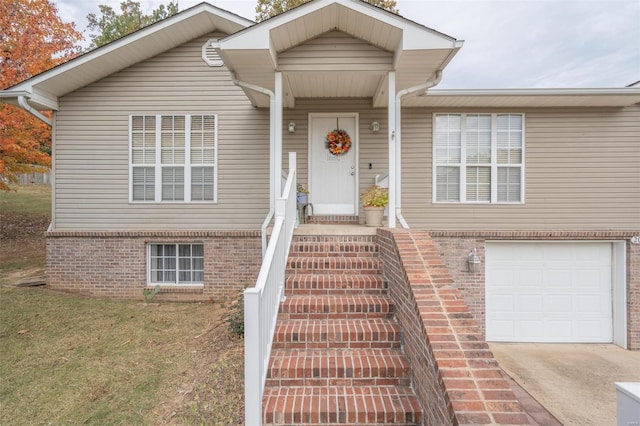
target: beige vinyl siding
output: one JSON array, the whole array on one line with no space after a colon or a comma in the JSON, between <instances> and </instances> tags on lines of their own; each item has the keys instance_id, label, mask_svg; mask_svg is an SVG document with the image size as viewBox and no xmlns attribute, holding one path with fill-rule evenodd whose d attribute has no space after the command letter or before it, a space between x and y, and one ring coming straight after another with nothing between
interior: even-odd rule
<instances>
[{"instance_id":1,"label":"beige vinyl siding","mask_svg":"<svg viewBox=\"0 0 640 426\"><path fill-rule=\"evenodd\" d=\"M359 165L359 194L374 183L376 174L384 174L388 173L387 114L387 109L371 108L371 99L298 99L294 110L285 110L283 123L284 127L283 134L283 164L287 164L286 156L289 151L297 151L298 181L307 187L308 169L308 119L309 113L322 113L355 112L359 114ZM381 130L375 134L371 129L372 121L379 121ZM296 124L295 133L288 133L287 124L293 120ZM316 140L311 142L325 144L325 140ZM372 168L368 169L371 162Z\"/></svg>"},{"instance_id":2,"label":"beige vinyl siding","mask_svg":"<svg viewBox=\"0 0 640 426\"><path fill-rule=\"evenodd\" d=\"M403 109L402 153L403 181L402 207L404 215L411 227L433 230L619 230L640 229L640 105L627 108L549 109L463 110ZM432 119L435 112L500 112L525 113L525 196L523 205L510 205L436 204L432 202Z\"/></svg>"},{"instance_id":3,"label":"beige vinyl siding","mask_svg":"<svg viewBox=\"0 0 640 426\"><path fill-rule=\"evenodd\" d=\"M156 229L186 230L201 229L259 229L269 207L269 112L253 108L243 92L231 82L226 67L209 67L201 58L201 49L206 40L220 35L211 34L188 43L101 80L60 99L60 110L56 115L55 137L56 185L55 224L56 230L123 230ZM218 190L218 203L129 203L129 115L154 114L188 114L218 114L218 169L216 175Z\"/></svg>"},{"instance_id":4,"label":"beige vinyl siding","mask_svg":"<svg viewBox=\"0 0 640 426\"><path fill-rule=\"evenodd\" d=\"M330 31L312 40L283 52L278 55L278 66L281 71L330 71L334 70L347 71L364 71L369 72L378 71L391 71L393 67L393 53L383 50L340 31Z\"/></svg>"}]
</instances>

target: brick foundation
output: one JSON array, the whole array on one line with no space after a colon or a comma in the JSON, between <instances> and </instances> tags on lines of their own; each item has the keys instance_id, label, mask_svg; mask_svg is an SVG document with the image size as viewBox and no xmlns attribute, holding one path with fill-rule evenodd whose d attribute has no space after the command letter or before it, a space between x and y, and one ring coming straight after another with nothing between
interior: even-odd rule
<instances>
[{"instance_id":1,"label":"brick foundation","mask_svg":"<svg viewBox=\"0 0 640 426\"><path fill-rule=\"evenodd\" d=\"M89 296L122 299L143 299L142 291L147 287L147 254L146 247L148 243L202 243L204 247L204 285L163 287L155 300L188 301L219 301L237 297L243 288L254 285L261 263L261 244L260 233L256 231L172 232L79 232L56 231L47 233L47 286L53 290L77 293Z\"/></svg>"},{"instance_id":2,"label":"brick foundation","mask_svg":"<svg viewBox=\"0 0 640 426\"><path fill-rule=\"evenodd\" d=\"M459 290L454 288L453 279L433 242L426 232L391 229L378 229L377 234L380 247L380 256L384 263L384 274L389 283L389 293L396 307L396 318L403 331L403 346L410 361L413 387L423 409L423 424L529 424L529 420L516 398L487 345Z\"/></svg>"},{"instance_id":3,"label":"brick foundation","mask_svg":"<svg viewBox=\"0 0 640 426\"><path fill-rule=\"evenodd\" d=\"M597 232L575 232L571 231L563 232L536 231L526 232L467 232L445 231L431 231L430 234L446 264L454 281L456 287L460 289L471 312L477 320L483 335L485 331L485 274L484 270L485 260L485 242L493 240L516 241L558 241L562 240L579 241L626 241L627 301L627 341L628 349L635 350L640 350L640 245L630 244L630 238L639 233L630 231L620 232L609 231ZM466 260L468 253L475 247L482 260L482 266L478 272L470 274Z\"/></svg>"}]
</instances>

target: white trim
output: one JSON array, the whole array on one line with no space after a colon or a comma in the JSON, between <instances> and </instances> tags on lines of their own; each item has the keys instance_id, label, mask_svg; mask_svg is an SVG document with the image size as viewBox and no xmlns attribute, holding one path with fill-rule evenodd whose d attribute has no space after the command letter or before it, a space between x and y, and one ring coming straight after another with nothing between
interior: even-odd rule
<instances>
[{"instance_id":1,"label":"white trim","mask_svg":"<svg viewBox=\"0 0 640 426\"><path fill-rule=\"evenodd\" d=\"M640 88L626 88L568 88L546 89L531 88L529 89L436 89L430 90L420 96L428 97L443 96L455 97L456 96L475 96L479 97L486 96L545 96L568 95L583 95L587 96L600 95L640 95Z\"/></svg>"},{"instance_id":2,"label":"white trim","mask_svg":"<svg viewBox=\"0 0 640 426\"><path fill-rule=\"evenodd\" d=\"M307 177L310 191L313 185L312 180L312 174L311 172L313 164L312 147L311 149L312 139L313 119L317 117L318 118L336 117L341 118L355 118L355 135L353 138L352 146L355 145L354 172L355 181L354 182L354 216L359 216L359 210L359 147L360 143L359 136L359 113L355 112L345 112L329 113L323 112L321 113L317 112L315 113L308 113L308 136L307 140L308 164L308 169ZM338 215L344 215L348 213L334 213ZM312 194L310 200L312 202Z\"/></svg>"},{"instance_id":3,"label":"white trim","mask_svg":"<svg viewBox=\"0 0 640 426\"><path fill-rule=\"evenodd\" d=\"M475 204L484 205L488 204L495 205L525 205L525 168L526 160L525 156L526 134L525 122L526 118L525 113L513 112L503 112L497 113L483 112L463 113L465 112L447 113L434 112L431 117L432 121L432 204ZM466 169L469 165L466 160L466 120L468 115L491 115L491 162L489 166L491 175L490 190L490 201L466 201ZM517 115L522 117L522 131L521 164L499 164L497 160L497 118L502 115ZM436 153L436 116L460 116L460 128L461 134L460 163L438 164ZM457 167L459 171L459 201L437 201L437 166L448 167ZM502 167L520 168L520 201L512 202L498 201L498 170Z\"/></svg>"},{"instance_id":4,"label":"white trim","mask_svg":"<svg viewBox=\"0 0 640 426\"><path fill-rule=\"evenodd\" d=\"M147 256L146 271L147 274L146 283L148 287L158 285L162 287L177 287L181 288L190 287L204 287L205 259L204 243L198 242L179 242L175 243L169 242L148 242L146 245ZM174 283L164 282L153 282L151 279L151 247L155 245L169 246L172 245L176 247L175 262L175 270L176 278ZM203 263L203 282L194 282L178 283L180 270L179 261L180 256L179 253L179 245L188 245L193 246L195 245L202 246L203 256L202 255ZM192 255L188 258L193 259Z\"/></svg>"},{"instance_id":5,"label":"white trim","mask_svg":"<svg viewBox=\"0 0 640 426\"><path fill-rule=\"evenodd\" d=\"M51 146L51 169L50 173L51 207L51 219L49 227L48 232L55 230L56 226L56 157L57 135L56 137L57 129L57 125L56 121L57 117L57 111L53 111L52 120L52 126L51 133L52 137Z\"/></svg>"},{"instance_id":6,"label":"white trim","mask_svg":"<svg viewBox=\"0 0 640 426\"><path fill-rule=\"evenodd\" d=\"M161 21L155 23L113 42L84 54L70 61L46 71L12 87L10 91L21 90L31 91L34 86L84 64L106 55L122 47L133 43L150 35L177 24L203 12L207 12L225 20L242 28L254 25L254 22L240 16L224 10L207 3L201 3L193 7Z\"/></svg>"},{"instance_id":7,"label":"white trim","mask_svg":"<svg viewBox=\"0 0 640 426\"><path fill-rule=\"evenodd\" d=\"M130 114L128 118L129 162L129 180L128 185L129 193L128 198L130 204L217 204L218 200L218 130L219 118L218 114L210 113L184 114L176 113L169 114ZM133 200L133 168L132 123L133 117L155 117L155 162L151 164L141 164L136 167L154 167L154 200ZM185 159L183 164L162 164L161 158L162 152L161 142L162 134L162 117L185 117ZM214 154L213 163L191 163L191 120L192 116L212 116L214 120ZM192 167L213 167L213 200L191 200L191 177ZM183 200L162 200L162 167L184 167Z\"/></svg>"},{"instance_id":8,"label":"white trim","mask_svg":"<svg viewBox=\"0 0 640 426\"><path fill-rule=\"evenodd\" d=\"M389 198L388 209L388 228L396 228L396 208L397 204L398 170L399 165L398 154L396 148L396 136L399 136L401 124L396 121L396 76L393 70L388 73L388 85L387 89L388 103L387 109L388 117L388 156L389 168L388 175L389 189L388 194Z\"/></svg>"},{"instance_id":9,"label":"white trim","mask_svg":"<svg viewBox=\"0 0 640 426\"><path fill-rule=\"evenodd\" d=\"M613 343L627 350L627 294L626 261L627 257L626 248L626 241L614 241L612 244L612 284L613 322Z\"/></svg>"}]
</instances>

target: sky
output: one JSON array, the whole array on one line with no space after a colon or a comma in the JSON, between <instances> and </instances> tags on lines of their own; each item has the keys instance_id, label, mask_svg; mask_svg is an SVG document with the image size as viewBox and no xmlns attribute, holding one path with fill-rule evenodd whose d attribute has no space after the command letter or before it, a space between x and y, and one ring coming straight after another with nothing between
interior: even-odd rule
<instances>
[{"instance_id":1,"label":"sky","mask_svg":"<svg viewBox=\"0 0 640 426\"><path fill-rule=\"evenodd\" d=\"M443 78L437 89L595 88L623 87L640 80L640 0L476 0L472 1L452 0L396 0L402 16L465 42L462 48L443 72ZM63 21L74 22L89 40L86 17L90 12L99 15L98 4L108 4L118 11L121 0L53 0ZM249 19L255 19L256 0L240 0L226 1L208 0L211 4ZM139 0L144 11L149 12L161 4L167 4L169 0ZM199 4L202 0L178 0L180 10Z\"/></svg>"}]
</instances>

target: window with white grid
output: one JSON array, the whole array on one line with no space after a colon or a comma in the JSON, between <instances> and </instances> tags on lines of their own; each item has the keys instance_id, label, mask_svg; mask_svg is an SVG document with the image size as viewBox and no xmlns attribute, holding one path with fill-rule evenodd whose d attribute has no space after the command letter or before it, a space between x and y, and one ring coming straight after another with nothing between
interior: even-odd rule
<instances>
[{"instance_id":1,"label":"window with white grid","mask_svg":"<svg viewBox=\"0 0 640 426\"><path fill-rule=\"evenodd\" d=\"M217 115L143 115L130 117L130 202L216 202L217 140Z\"/></svg>"},{"instance_id":2,"label":"window with white grid","mask_svg":"<svg viewBox=\"0 0 640 426\"><path fill-rule=\"evenodd\" d=\"M154 284L177 285L181 284L194 285L203 284L204 280L204 253L203 244L148 244L148 284Z\"/></svg>"},{"instance_id":3,"label":"window with white grid","mask_svg":"<svg viewBox=\"0 0 640 426\"><path fill-rule=\"evenodd\" d=\"M433 143L434 157L434 202L493 203L521 203L525 200L523 194L524 170L524 118L522 114L435 114Z\"/></svg>"}]
</instances>

